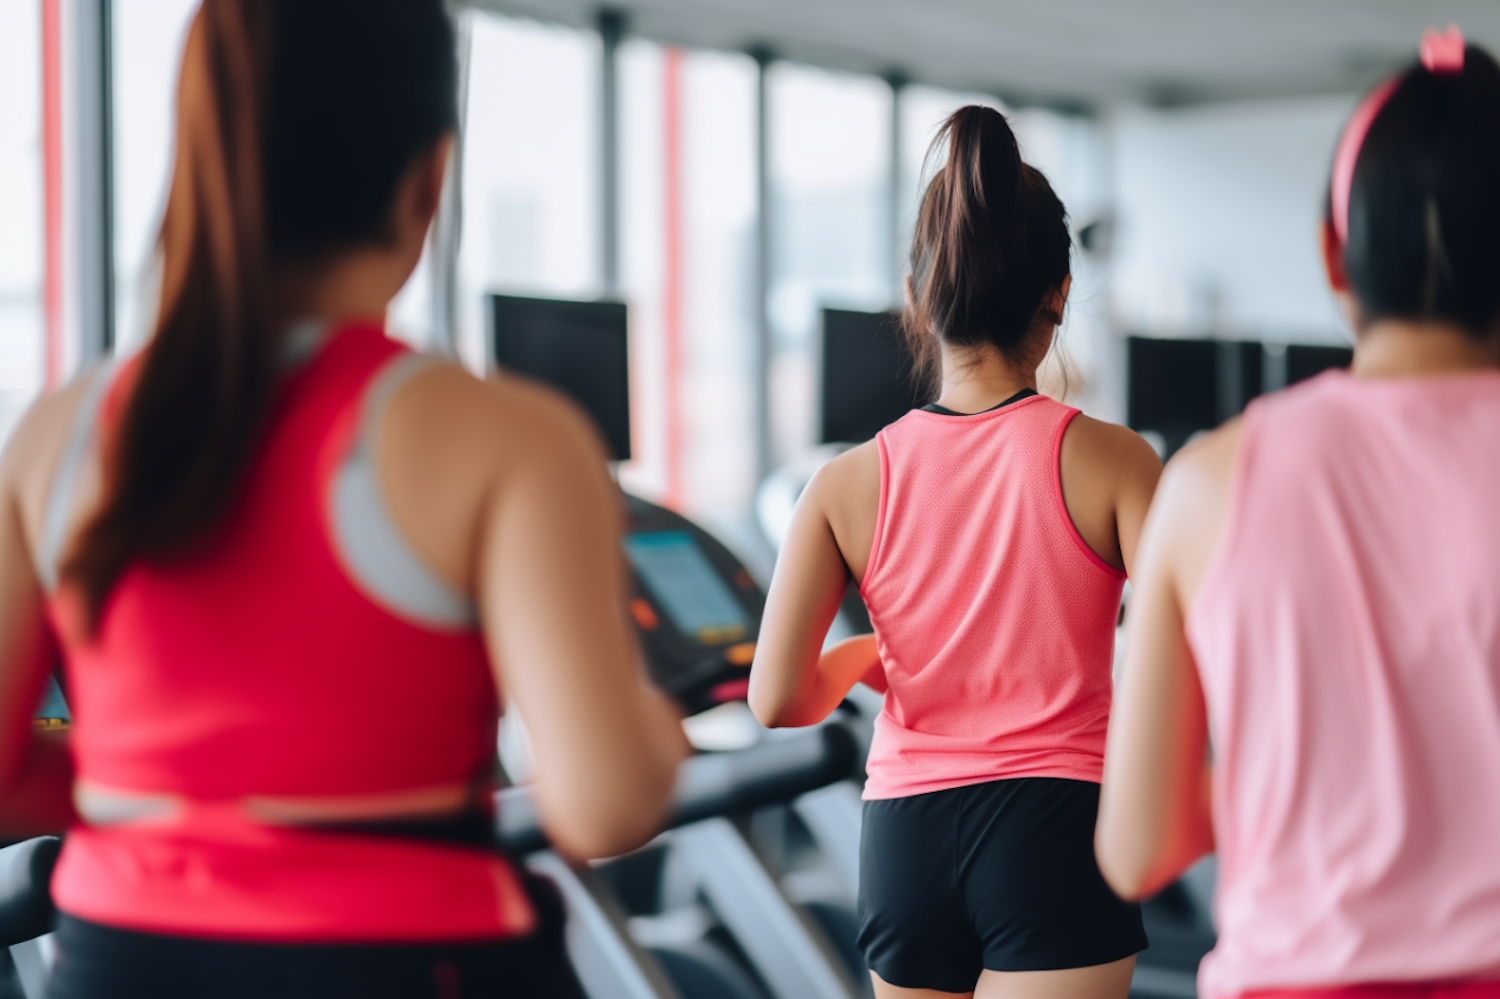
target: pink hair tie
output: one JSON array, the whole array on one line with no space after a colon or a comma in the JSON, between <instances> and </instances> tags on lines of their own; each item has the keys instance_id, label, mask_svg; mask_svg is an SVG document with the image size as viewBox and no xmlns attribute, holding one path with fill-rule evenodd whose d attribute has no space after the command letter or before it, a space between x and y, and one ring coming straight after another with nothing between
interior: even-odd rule
<instances>
[{"instance_id":1,"label":"pink hair tie","mask_svg":"<svg viewBox=\"0 0 1500 999\"><path fill-rule=\"evenodd\" d=\"M1451 23L1445 32L1440 33L1431 28L1426 29L1420 46L1420 58L1423 65L1428 71L1437 74L1455 74L1463 72L1465 59L1465 41L1460 29Z\"/></svg>"}]
</instances>

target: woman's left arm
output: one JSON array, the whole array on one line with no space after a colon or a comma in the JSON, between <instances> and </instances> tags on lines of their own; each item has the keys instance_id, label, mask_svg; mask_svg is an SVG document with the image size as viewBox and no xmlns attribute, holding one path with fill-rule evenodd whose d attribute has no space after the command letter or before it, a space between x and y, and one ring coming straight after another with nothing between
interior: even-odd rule
<instances>
[{"instance_id":1,"label":"woman's left arm","mask_svg":"<svg viewBox=\"0 0 1500 999\"><path fill-rule=\"evenodd\" d=\"M813 725L827 717L871 667L866 656L833 654L820 658L822 646L850 582L850 572L839 547L828 513L829 505L839 501L841 487L848 488L837 459L816 473L799 499L788 534L779 555L767 600L750 679L749 703L757 718L769 728Z\"/></svg>"}]
</instances>

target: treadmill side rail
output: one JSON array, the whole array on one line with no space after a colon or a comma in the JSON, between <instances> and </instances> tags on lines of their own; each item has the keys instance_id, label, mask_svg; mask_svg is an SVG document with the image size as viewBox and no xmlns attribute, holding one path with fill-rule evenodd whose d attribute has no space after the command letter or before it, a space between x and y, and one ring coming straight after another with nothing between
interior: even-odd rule
<instances>
[{"instance_id":1,"label":"treadmill side rail","mask_svg":"<svg viewBox=\"0 0 1500 999\"><path fill-rule=\"evenodd\" d=\"M568 951L579 979L589 999L680 999L679 995L651 956L634 943L629 934L625 917L596 873L587 865L571 865L555 852L545 851L527 858L526 865L555 882L567 905L568 917L565 932Z\"/></svg>"},{"instance_id":2,"label":"treadmill side rail","mask_svg":"<svg viewBox=\"0 0 1500 999\"><path fill-rule=\"evenodd\" d=\"M810 923L785 896L781 889L732 823L720 817L681 827L669 834L720 921L726 926L777 999L853 999L857 994L816 926Z\"/></svg>"},{"instance_id":3,"label":"treadmill side rail","mask_svg":"<svg viewBox=\"0 0 1500 999\"><path fill-rule=\"evenodd\" d=\"M808 829L814 840L844 881L851 897L856 896L859 888L859 849L861 838L863 807L860 784L846 780L802 795L793 804L794 809Z\"/></svg>"},{"instance_id":4,"label":"treadmill side rail","mask_svg":"<svg viewBox=\"0 0 1500 999\"><path fill-rule=\"evenodd\" d=\"M52 934L45 935L10 946L9 950L23 994L27 999L44 999L47 984L56 954L56 949Z\"/></svg>"}]
</instances>

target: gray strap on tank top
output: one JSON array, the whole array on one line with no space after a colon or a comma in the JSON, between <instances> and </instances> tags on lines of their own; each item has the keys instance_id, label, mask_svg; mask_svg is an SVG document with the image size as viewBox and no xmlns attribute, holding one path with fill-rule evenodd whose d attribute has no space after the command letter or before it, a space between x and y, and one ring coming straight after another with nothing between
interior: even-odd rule
<instances>
[{"instance_id":1,"label":"gray strap on tank top","mask_svg":"<svg viewBox=\"0 0 1500 999\"><path fill-rule=\"evenodd\" d=\"M436 575L410 546L393 519L380 486L374 451L374 430L396 393L414 377L443 361L439 358L409 353L389 363L366 388L355 444L333 479L331 502L331 535L346 570L366 594L396 615L438 630L469 630L476 626L477 615L472 601Z\"/></svg>"},{"instance_id":2,"label":"gray strap on tank top","mask_svg":"<svg viewBox=\"0 0 1500 999\"><path fill-rule=\"evenodd\" d=\"M88 383L73 416L45 501L39 548L36 557L36 572L45 592L52 592L57 588L61 562L73 505L74 485L86 458L97 457L96 450L98 418L103 401L112 382L115 366L112 362L103 364L86 376Z\"/></svg>"}]
</instances>

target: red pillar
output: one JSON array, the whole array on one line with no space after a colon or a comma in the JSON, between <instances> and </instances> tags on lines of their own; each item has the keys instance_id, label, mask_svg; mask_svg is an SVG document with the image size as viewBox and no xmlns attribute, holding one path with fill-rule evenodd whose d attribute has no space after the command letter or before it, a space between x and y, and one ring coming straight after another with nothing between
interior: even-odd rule
<instances>
[{"instance_id":1,"label":"red pillar","mask_svg":"<svg viewBox=\"0 0 1500 999\"><path fill-rule=\"evenodd\" d=\"M684 370L684 322L685 300L684 265L684 195L682 85L684 55L680 49L668 47L664 51L663 81L664 193L664 252L663 327L664 334L667 506L680 510L685 498L684 468L685 432L682 409Z\"/></svg>"},{"instance_id":2,"label":"red pillar","mask_svg":"<svg viewBox=\"0 0 1500 999\"><path fill-rule=\"evenodd\" d=\"M40 0L42 25L44 222L45 236L44 261L45 367L45 384L49 389L61 381L63 371L64 299L64 201L61 0Z\"/></svg>"}]
</instances>

